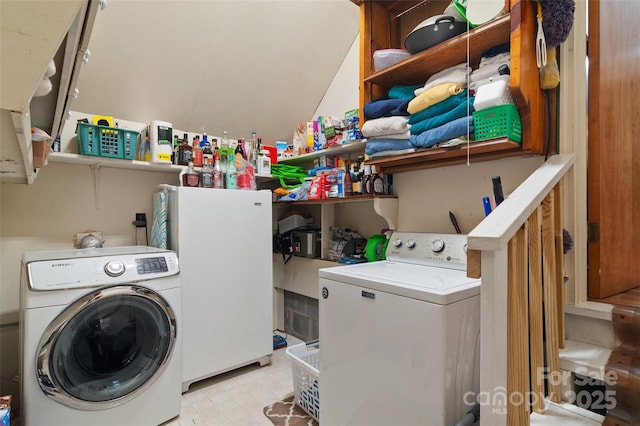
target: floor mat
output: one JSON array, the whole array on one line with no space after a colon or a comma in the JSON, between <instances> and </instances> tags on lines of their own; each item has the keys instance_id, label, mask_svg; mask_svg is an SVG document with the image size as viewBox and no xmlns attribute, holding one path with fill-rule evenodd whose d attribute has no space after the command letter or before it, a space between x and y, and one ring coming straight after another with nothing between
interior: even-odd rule
<instances>
[{"instance_id":1,"label":"floor mat","mask_svg":"<svg viewBox=\"0 0 640 426\"><path fill-rule=\"evenodd\" d=\"M276 426L318 426L318 423L301 408L295 404L293 394L281 400L264 407L263 412L268 419Z\"/></svg>"}]
</instances>

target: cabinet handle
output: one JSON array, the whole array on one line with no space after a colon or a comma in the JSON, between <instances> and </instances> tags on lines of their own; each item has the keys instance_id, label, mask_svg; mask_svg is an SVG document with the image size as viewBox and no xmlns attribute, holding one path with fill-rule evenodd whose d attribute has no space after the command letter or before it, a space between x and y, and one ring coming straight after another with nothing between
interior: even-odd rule
<instances>
[{"instance_id":1,"label":"cabinet handle","mask_svg":"<svg viewBox=\"0 0 640 426\"><path fill-rule=\"evenodd\" d=\"M100 10L104 10L107 6L107 0L100 0L99 5L100 3Z\"/></svg>"},{"instance_id":2,"label":"cabinet handle","mask_svg":"<svg viewBox=\"0 0 640 426\"><path fill-rule=\"evenodd\" d=\"M72 97L73 95L73 99L77 99L79 95L79 90L76 88L74 91Z\"/></svg>"},{"instance_id":3,"label":"cabinet handle","mask_svg":"<svg viewBox=\"0 0 640 426\"><path fill-rule=\"evenodd\" d=\"M82 62L84 64L88 63L89 59L91 55L91 53L89 49L86 49L83 55Z\"/></svg>"}]
</instances>

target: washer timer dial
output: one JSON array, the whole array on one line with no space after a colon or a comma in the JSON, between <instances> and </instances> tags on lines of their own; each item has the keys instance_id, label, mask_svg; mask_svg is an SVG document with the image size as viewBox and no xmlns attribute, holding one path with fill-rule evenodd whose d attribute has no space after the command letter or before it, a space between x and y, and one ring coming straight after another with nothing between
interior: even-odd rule
<instances>
[{"instance_id":1,"label":"washer timer dial","mask_svg":"<svg viewBox=\"0 0 640 426\"><path fill-rule=\"evenodd\" d=\"M436 253L439 253L443 251L445 247L445 244L443 240L441 239L436 239L432 241L431 246L432 251Z\"/></svg>"}]
</instances>

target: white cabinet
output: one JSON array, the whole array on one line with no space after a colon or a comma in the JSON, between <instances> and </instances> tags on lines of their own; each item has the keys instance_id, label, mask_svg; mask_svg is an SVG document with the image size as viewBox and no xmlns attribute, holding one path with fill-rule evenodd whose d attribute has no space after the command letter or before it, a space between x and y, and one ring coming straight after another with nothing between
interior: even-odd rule
<instances>
[{"instance_id":1,"label":"white cabinet","mask_svg":"<svg viewBox=\"0 0 640 426\"><path fill-rule=\"evenodd\" d=\"M101 2L96 0L14 1L4 0L0 3L1 34L2 46L0 59L2 79L0 89L0 122L2 130L0 134L0 182L19 183L33 183L44 158L34 159L31 131L32 125L42 128L54 138L59 132L75 93L75 86L82 63L88 59L88 43L94 20ZM56 73L50 78L53 88L49 94L35 99L34 94L52 59L56 64Z\"/></svg>"}]
</instances>

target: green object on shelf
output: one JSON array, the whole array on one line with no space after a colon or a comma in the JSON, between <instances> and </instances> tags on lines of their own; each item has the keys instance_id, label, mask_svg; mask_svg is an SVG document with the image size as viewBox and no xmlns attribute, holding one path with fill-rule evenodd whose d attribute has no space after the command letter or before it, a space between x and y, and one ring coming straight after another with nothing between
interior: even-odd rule
<instances>
[{"instance_id":1,"label":"green object on shelf","mask_svg":"<svg viewBox=\"0 0 640 426\"><path fill-rule=\"evenodd\" d=\"M388 241L385 235L372 235L367 241L365 251L365 255L368 261L371 262L378 261L386 259L385 252Z\"/></svg>"},{"instance_id":2,"label":"green object on shelf","mask_svg":"<svg viewBox=\"0 0 640 426\"><path fill-rule=\"evenodd\" d=\"M77 132L79 148L79 152L84 155L96 156L132 160L135 158L136 146L139 132L130 130L105 126L96 125L80 122L77 125Z\"/></svg>"},{"instance_id":3,"label":"green object on shelf","mask_svg":"<svg viewBox=\"0 0 640 426\"><path fill-rule=\"evenodd\" d=\"M279 178L281 186L284 188L294 188L300 186L304 181L307 176L306 170L303 167L281 164L271 164L271 172L272 176ZM294 181L292 182L286 182L288 181Z\"/></svg>"},{"instance_id":4,"label":"green object on shelf","mask_svg":"<svg viewBox=\"0 0 640 426\"><path fill-rule=\"evenodd\" d=\"M522 137L522 127L520 117L517 108L512 104L505 104L473 112L474 130L475 140L478 141L502 137L506 137L515 142L521 143Z\"/></svg>"}]
</instances>

